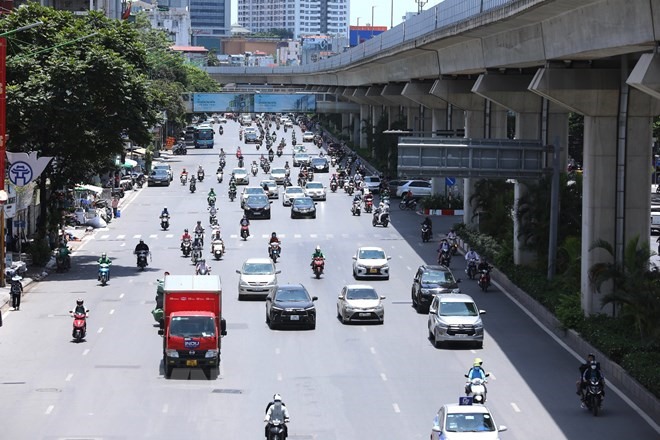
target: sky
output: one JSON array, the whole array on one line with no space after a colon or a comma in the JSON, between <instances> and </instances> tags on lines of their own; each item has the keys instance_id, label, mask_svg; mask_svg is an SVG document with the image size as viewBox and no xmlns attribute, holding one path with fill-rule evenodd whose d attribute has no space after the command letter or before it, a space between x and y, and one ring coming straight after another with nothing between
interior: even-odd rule
<instances>
[{"instance_id":1,"label":"sky","mask_svg":"<svg viewBox=\"0 0 660 440\"><path fill-rule=\"evenodd\" d=\"M391 10L392 4L394 8L393 13L393 22L395 26L402 22L402 18L406 12L416 12L418 9L418 4L413 0L350 0L351 13L350 14L350 25L354 26L358 24L358 17L360 26L370 24L372 20L372 6L376 6L373 9L373 25L390 27L392 15ZM232 0L232 14L231 23L237 23L238 0ZM429 0L422 9L426 10L438 4L442 0Z\"/></svg>"}]
</instances>

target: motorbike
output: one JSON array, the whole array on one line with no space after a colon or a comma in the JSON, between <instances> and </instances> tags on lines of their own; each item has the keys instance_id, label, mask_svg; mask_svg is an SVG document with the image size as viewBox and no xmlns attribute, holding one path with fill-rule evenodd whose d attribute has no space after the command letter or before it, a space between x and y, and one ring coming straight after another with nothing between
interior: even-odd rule
<instances>
[{"instance_id":1,"label":"motorbike","mask_svg":"<svg viewBox=\"0 0 660 440\"><path fill-rule=\"evenodd\" d=\"M271 420L267 426L267 434L268 432L267 440L285 440L285 425L283 421L279 420Z\"/></svg>"},{"instance_id":2,"label":"motorbike","mask_svg":"<svg viewBox=\"0 0 660 440\"><path fill-rule=\"evenodd\" d=\"M196 270L196 275L210 275L210 267L205 264L201 266Z\"/></svg>"},{"instance_id":3,"label":"motorbike","mask_svg":"<svg viewBox=\"0 0 660 440\"><path fill-rule=\"evenodd\" d=\"M192 251L192 243L190 239L184 239L182 242L181 246L181 250L184 256L185 257L191 256L190 255Z\"/></svg>"},{"instance_id":4,"label":"motorbike","mask_svg":"<svg viewBox=\"0 0 660 440\"><path fill-rule=\"evenodd\" d=\"M190 182L189 189L191 193L194 193L196 190L196 186L195 182L191 180Z\"/></svg>"},{"instance_id":5,"label":"motorbike","mask_svg":"<svg viewBox=\"0 0 660 440\"><path fill-rule=\"evenodd\" d=\"M220 126L218 131L221 136L224 132L224 130L222 126Z\"/></svg>"},{"instance_id":6,"label":"motorbike","mask_svg":"<svg viewBox=\"0 0 660 440\"><path fill-rule=\"evenodd\" d=\"M598 416L602 405L603 395L603 384L601 379L597 378L591 378L588 382L585 391L584 399L584 403L587 409L592 412L594 416Z\"/></svg>"},{"instance_id":7,"label":"motorbike","mask_svg":"<svg viewBox=\"0 0 660 440\"><path fill-rule=\"evenodd\" d=\"M98 275L98 279L101 283L102 287L106 285L109 279L109 275L110 265L106 263L103 263L99 265Z\"/></svg>"},{"instance_id":8,"label":"motorbike","mask_svg":"<svg viewBox=\"0 0 660 440\"><path fill-rule=\"evenodd\" d=\"M84 313L74 313L73 311L69 311L73 318L73 325L72 336L76 343L82 342L86 336L86 319L89 313L89 309Z\"/></svg>"},{"instance_id":9,"label":"motorbike","mask_svg":"<svg viewBox=\"0 0 660 440\"><path fill-rule=\"evenodd\" d=\"M223 170L226 165L226 161L224 157L222 157L221 159L220 157L219 163L219 167Z\"/></svg>"},{"instance_id":10,"label":"motorbike","mask_svg":"<svg viewBox=\"0 0 660 440\"><path fill-rule=\"evenodd\" d=\"M432 236L432 231L430 227L426 224L421 225L421 234L422 240L423 242L427 242L431 240Z\"/></svg>"},{"instance_id":11,"label":"motorbike","mask_svg":"<svg viewBox=\"0 0 660 440\"><path fill-rule=\"evenodd\" d=\"M376 227L377 226L382 225L383 227L387 227L389 223L389 214L390 213L386 212L381 215L378 211L375 211L373 215L372 222L372 226Z\"/></svg>"},{"instance_id":12,"label":"motorbike","mask_svg":"<svg viewBox=\"0 0 660 440\"><path fill-rule=\"evenodd\" d=\"M360 216L361 214L361 202L358 200L354 200L351 209L352 215L356 216L354 215Z\"/></svg>"},{"instance_id":13,"label":"motorbike","mask_svg":"<svg viewBox=\"0 0 660 440\"><path fill-rule=\"evenodd\" d=\"M204 245L204 237L203 232L195 232L194 239L196 241L202 246Z\"/></svg>"},{"instance_id":14,"label":"motorbike","mask_svg":"<svg viewBox=\"0 0 660 440\"><path fill-rule=\"evenodd\" d=\"M58 273L68 271L70 268L70 256L58 251L58 253L56 257L56 270Z\"/></svg>"},{"instance_id":15,"label":"motorbike","mask_svg":"<svg viewBox=\"0 0 660 440\"><path fill-rule=\"evenodd\" d=\"M197 178L199 182L202 182L204 178L204 172L201 170L200 169L197 173Z\"/></svg>"},{"instance_id":16,"label":"motorbike","mask_svg":"<svg viewBox=\"0 0 660 440\"><path fill-rule=\"evenodd\" d=\"M439 253L438 258L438 264L442 265L443 266L449 267L450 263L451 257L450 253L446 251L443 251Z\"/></svg>"},{"instance_id":17,"label":"motorbike","mask_svg":"<svg viewBox=\"0 0 660 440\"><path fill-rule=\"evenodd\" d=\"M233 202L236 197L236 189L229 189L229 190L228 194L231 202Z\"/></svg>"},{"instance_id":18,"label":"motorbike","mask_svg":"<svg viewBox=\"0 0 660 440\"><path fill-rule=\"evenodd\" d=\"M201 247L197 247L195 248L194 248L192 253L191 260L193 264L197 264L197 263L201 258L202 260L202 249Z\"/></svg>"},{"instance_id":19,"label":"motorbike","mask_svg":"<svg viewBox=\"0 0 660 440\"><path fill-rule=\"evenodd\" d=\"M187 153L187 149L185 145L180 143L176 145L175 145L173 149L173 153L176 155L186 155Z\"/></svg>"},{"instance_id":20,"label":"motorbike","mask_svg":"<svg viewBox=\"0 0 660 440\"><path fill-rule=\"evenodd\" d=\"M253 176L256 176L258 172L258 168L256 164L255 166L254 163L251 168L251 172Z\"/></svg>"},{"instance_id":21,"label":"motorbike","mask_svg":"<svg viewBox=\"0 0 660 440\"><path fill-rule=\"evenodd\" d=\"M343 177L339 177L338 182L338 187L341 188L345 188L345 181Z\"/></svg>"},{"instance_id":22,"label":"motorbike","mask_svg":"<svg viewBox=\"0 0 660 440\"><path fill-rule=\"evenodd\" d=\"M279 147L277 149L277 153L276 153L278 157L281 157L283 153L283 149Z\"/></svg>"},{"instance_id":23,"label":"motorbike","mask_svg":"<svg viewBox=\"0 0 660 440\"><path fill-rule=\"evenodd\" d=\"M243 168L244 166L244 160L242 156L241 156L238 161L238 166L239 168Z\"/></svg>"},{"instance_id":24,"label":"motorbike","mask_svg":"<svg viewBox=\"0 0 660 440\"><path fill-rule=\"evenodd\" d=\"M270 243L269 248L269 257L274 261L272 262L276 263L278 258L280 257L281 249L279 244L277 243Z\"/></svg>"},{"instance_id":25,"label":"motorbike","mask_svg":"<svg viewBox=\"0 0 660 440\"><path fill-rule=\"evenodd\" d=\"M352 181L350 183L344 187L349 196L352 196L354 192L355 187Z\"/></svg>"},{"instance_id":26,"label":"motorbike","mask_svg":"<svg viewBox=\"0 0 660 440\"><path fill-rule=\"evenodd\" d=\"M334 167L336 166L336 159L333 155L333 157L331 157L331 166Z\"/></svg>"},{"instance_id":27,"label":"motorbike","mask_svg":"<svg viewBox=\"0 0 660 440\"><path fill-rule=\"evenodd\" d=\"M207 197L207 202L210 208L211 207L215 206L216 201L216 197L214 196L211 196Z\"/></svg>"},{"instance_id":28,"label":"motorbike","mask_svg":"<svg viewBox=\"0 0 660 440\"><path fill-rule=\"evenodd\" d=\"M166 231L169 227L169 216L166 215L161 217L161 222L160 224L162 229Z\"/></svg>"},{"instance_id":29,"label":"motorbike","mask_svg":"<svg viewBox=\"0 0 660 440\"><path fill-rule=\"evenodd\" d=\"M479 287L481 288L483 292L486 292L488 288L490 285L490 271L487 269L481 269L480 274L478 282Z\"/></svg>"},{"instance_id":30,"label":"motorbike","mask_svg":"<svg viewBox=\"0 0 660 440\"><path fill-rule=\"evenodd\" d=\"M272 149L270 149L268 153L268 158L269 162L271 162L272 163L274 159L274 153Z\"/></svg>"},{"instance_id":31,"label":"motorbike","mask_svg":"<svg viewBox=\"0 0 660 440\"><path fill-rule=\"evenodd\" d=\"M144 271L146 266L148 265L147 257L148 253L148 251L138 251L137 256L137 265L141 271Z\"/></svg>"},{"instance_id":32,"label":"motorbike","mask_svg":"<svg viewBox=\"0 0 660 440\"><path fill-rule=\"evenodd\" d=\"M209 224L212 226L217 226L218 224L217 216L212 214L210 214L209 220Z\"/></svg>"},{"instance_id":33,"label":"motorbike","mask_svg":"<svg viewBox=\"0 0 660 440\"><path fill-rule=\"evenodd\" d=\"M320 257L314 257L312 265L312 269L317 280L318 279L319 279L322 274L324 270L324 258Z\"/></svg>"},{"instance_id":34,"label":"motorbike","mask_svg":"<svg viewBox=\"0 0 660 440\"><path fill-rule=\"evenodd\" d=\"M222 258L224 247L223 241L221 240L214 240L212 243L212 253L214 257L216 260L220 260Z\"/></svg>"},{"instance_id":35,"label":"motorbike","mask_svg":"<svg viewBox=\"0 0 660 440\"><path fill-rule=\"evenodd\" d=\"M114 197L122 198L125 196L125 192L123 188L119 187L120 188L113 188L111 191L111 196Z\"/></svg>"},{"instance_id":36,"label":"motorbike","mask_svg":"<svg viewBox=\"0 0 660 440\"><path fill-rule=\"evenodd\" d=\"M249 226L245 225L241 225L240 235L243 240L246 241L248 236L250 235L249 230Z\"/></svg>"},{"instance_id":37,"label":"motorbike","mask_svg":"<svg viewBox=\"0 0 660 440\"><path fill-rule=\"evenodd\" d=\"M307 181L310 182L314 180L314 173L310 166L307 177Z\"/></svg>"},{"instance_id":38,"label":"motorbike","mask_svg":"<svg viewBox=\"0 0 660 440\"><path fill-rule=\"evenodd\" d=\"M263 169L264 173L269 173L270 169L270 165L271 164L268 163L264 164Z\"/></svg>"},{"instance_id":39,"label":"motorbike","mask_svg":"<svg viewBox=\"0 0 660 440\"><path fill-rule=\"evenodd\" d=\"M221 169L216 175L218 184L223 182L223 172Z\"/></svg>"},{"instance_id":40,"label":"motorbike","mask_svg":"<svg viewBox=\"0 0 660 440\"><path fill-rule=\"evenodd\" d=\"M333 179L330 183L330 188L333 193L336 192L338 186L336 181L334 180Z\"/></svg>"},{"instance_id":41,"label":"motorbike","mask_svg":"<svg viewBox=\"0 0 660 440\"><path fill-rule=\"evenodd\" d=\"M187 182L187 174L181 174L180 179L181 184L185 186Z\"/></svg>"},{"instance_id":42,"label":"motorbike","mask_svg":"<svg viewBox=\"0 0 660 440\"><path fill-rule=\"evenodd\" d=\"M472 397L473 403L478 404L484 404L486 401L486 396L487 392L485 384L487 383L487 380L480 378L472 378L466 385L466 389L467 395ZM490 376L487 372L486 377ZM465 378L469 377L466 373Z\"/></svg>"},{"instance_id":43,"label":"motorbike","mask_svg":"<svg viewBox=\"0 0 660 440\"><path fill-rule=\"evenodd\" d=\"M373 200L369 199L366 199L364 202L364 209L365 213L372 213L373 209Z\"/></svg>"},{"instance_id":44,"label":"motorbike","mask_svg":"<svg viewBox=\"0 0 660 440\"><path fill-rule=\"evenodd\" d=\"M416 210L417 204L416 200L414 199L409 199L407 200L401 200L399 204L400 211L401 210Z\"/></svg>"},{"instance_id":45,"label":"motorbike","mask_svg":"<svg viewBox=\"0 0 660 440\"><path fill-rule=\"evenodd\" d=\"M452 255L456 255L458 251L458 245L455 239L454 240L450 240L451 246L450 248Z\"/></svg>"},{"instance_id":46,"label":"motorbike","mask_svg":"<svg viewBox=\"0 0 660 440\"><path fill-rule=\"evenodd\" d=\"M477 263L475 259L470 259L467 264L465 271L471 281L476 276L477 270Z\"/></svg>"}]
</instances>

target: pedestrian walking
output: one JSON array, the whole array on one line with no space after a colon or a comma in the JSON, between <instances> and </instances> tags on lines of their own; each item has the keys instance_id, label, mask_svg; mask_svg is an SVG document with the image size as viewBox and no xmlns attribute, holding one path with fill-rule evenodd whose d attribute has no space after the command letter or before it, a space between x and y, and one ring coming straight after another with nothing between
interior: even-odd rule
<instances>
[{"instance_id":1,"label":"pedestrian walking","mask_svg":"<svg viewBox=\"0 0 660 440\"><path fill-rule=\"evenodd\" d=\"M118 197L113 197L111 204L114 218L117 218L117 213L118 209L119 199Z\"/></svg>"},{"instance_id":2,"label":"pedestrian walking","mask_svg":"<svg viewBox=\"0 0 660 440\"><path fill-rule=\"evenodd\" d=\"M20 306L21 296L23 291L23 287L21 281L22 278L18 275L14 275L11 280L11 284L10 293L12 302L12 306L15 311L20 310Z\"/></svg>"}]
</instances>

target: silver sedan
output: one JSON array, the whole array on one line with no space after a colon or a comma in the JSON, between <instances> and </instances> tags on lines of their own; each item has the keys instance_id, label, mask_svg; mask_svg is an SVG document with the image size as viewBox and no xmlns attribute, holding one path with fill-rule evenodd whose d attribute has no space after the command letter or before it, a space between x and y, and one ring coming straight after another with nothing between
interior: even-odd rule
<instances>
[{"instance_id":1,"label":"silver sedan","mask_svg":"<svg viewBox=\"0 0 660 440\"><path fill-rule=\"evenodd\" d=\"M353 321L371 321L384 324L384 306L382 301L386 298L384 296L380 296L372 286L359 284L345 285L338 297L337 304L337 316L344 324Z\"/></svg>"}]
</instances>

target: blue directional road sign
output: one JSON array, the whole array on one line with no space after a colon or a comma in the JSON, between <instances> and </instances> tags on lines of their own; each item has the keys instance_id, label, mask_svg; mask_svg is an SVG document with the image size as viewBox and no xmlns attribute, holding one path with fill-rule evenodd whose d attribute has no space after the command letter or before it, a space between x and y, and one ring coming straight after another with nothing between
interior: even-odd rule
<instances>
[{"instance_id":1,"label":"blue directional road sign","mask_svg":"<svg viewBox=\"0 0 660 440\"><path fill-rule=\"evenodd\" d=\"M456 183L456 178L454 177L446 177L445 180L446 185L449 186L454 186Z\"/></svg>"}]
</instances>

